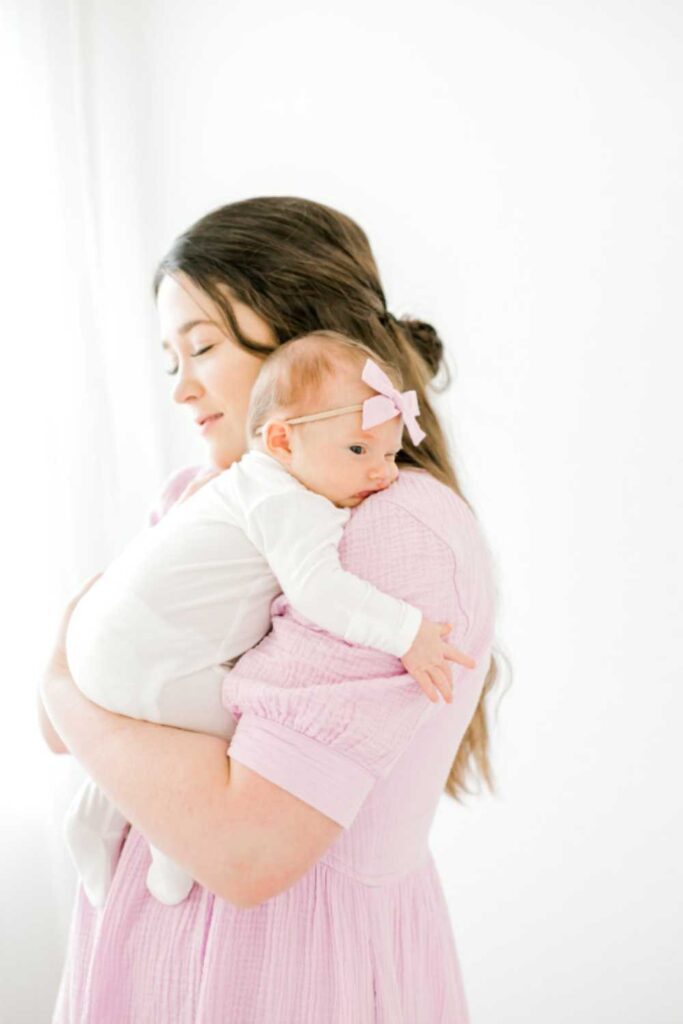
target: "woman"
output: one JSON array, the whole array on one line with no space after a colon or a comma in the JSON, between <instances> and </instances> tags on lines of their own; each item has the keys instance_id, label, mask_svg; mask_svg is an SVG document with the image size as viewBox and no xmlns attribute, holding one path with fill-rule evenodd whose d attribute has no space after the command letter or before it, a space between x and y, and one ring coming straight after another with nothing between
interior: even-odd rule
<instances>
[{"instance_id":1,"label":"woman","mask_svg":"<svg viewBox=\"0 0 683 1024\"><path fill-rule=\"evenodd\" d=\"M352 220L326 206L297 198L265 197L234 203L209 214L178 239L157 272L155 286L167 372L174 376L173 399L185 407L207 441L212 471L224 469L243 454L247 400L261 360L275 345L315 328L337 329L364 342L403 371L406 388L416 388L426 440L416 449L406 436L397 483L354 509L339 549L344 566L421 608L426 616L455 624L450 640L476 659L476 670L455 666L452 704L430 702L395 660L370 649L349 646L295 615L282 595L272 603L273 630L226 675L223 700L239 721L229 747L216 737L136 721L105 711L81 696L68 672L62 639L77 596L67 609L40 694L56 731L44 726L51 748L71 751L132 824L123 844L107 904L94 912L79 888L54 1024L371 1024L460 1024L467 1021L466 1004L445 899L427 843L441 791L459 796L471 761L491 786L483 698L497 677L493 659L494 589L489 556L474 515L459 491L443 434L424 390L441 366L442 344L430 325L391 317L367 238ZM184 903L169 908L150 897L144 884L150 856L148 840L186 868L197 883ZM205 479L206 467L191 467L172 476L149 520L152 524Z\"/></svg>"}]
</instances>

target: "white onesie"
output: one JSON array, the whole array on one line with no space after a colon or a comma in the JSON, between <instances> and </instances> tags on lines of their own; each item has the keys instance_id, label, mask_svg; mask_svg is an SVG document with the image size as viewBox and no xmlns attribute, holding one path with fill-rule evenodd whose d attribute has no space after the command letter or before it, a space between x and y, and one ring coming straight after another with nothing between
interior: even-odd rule
<instances>
[{"instance_id":1,"label":"white onesie","mask_svg":"<svg viewBox=\"0 0 683 1024\"><path fill-rule=\"evenodd\" d=\"M236 723L221 702L221 683L235 660L269 631L271 601L282 591L296 611L320 627L353 642L403 656L414 642L423 617L419 610L341 568L337 548L350 513L302 485L273 456L252 450L182 503L172 506L160 522L137 535L75 606L66 635L67 660L77 686L85 695L104 708L127 716L230 738ZM125 819L93 782L86 781L71 807L65 825L66 838L88 896L96 906L103 903L111 881L116 850ZM153 846L147 888L164 903L178 903L188 894L194 880Z\"/></svg>"}]
</instances>

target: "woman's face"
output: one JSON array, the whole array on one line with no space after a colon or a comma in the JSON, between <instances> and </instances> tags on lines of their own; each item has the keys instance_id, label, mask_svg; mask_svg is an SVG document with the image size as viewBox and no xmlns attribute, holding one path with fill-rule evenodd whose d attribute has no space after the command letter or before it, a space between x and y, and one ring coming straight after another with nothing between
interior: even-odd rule
<instances>
[{"instance_id":1,"label":"woman's face","mask_svg":"<svg viewBox=\"0 0 683 1024\"><path fill-rule=\"evenodd\" d=\"M173 378L172 399L185 407L194 429L199 431L209 447L209 459L217 468L226 469L246 451L245 431L246 417L251 389L263 361L260 357L245 350L228 334L219 309L210 297L183 273L162 278L157 298L162 347L167 361L167 371ZM231 306L241 331L250 340L276 347L276 340L269 324L248 306L231 298Z\"/></svg>"}]
</instances>

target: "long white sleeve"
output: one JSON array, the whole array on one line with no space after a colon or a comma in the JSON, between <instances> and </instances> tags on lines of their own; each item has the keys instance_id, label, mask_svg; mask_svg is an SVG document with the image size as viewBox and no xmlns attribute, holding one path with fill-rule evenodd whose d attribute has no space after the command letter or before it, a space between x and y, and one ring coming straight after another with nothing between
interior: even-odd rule
<instances>
[{"instance_id":1,"label":"long white sleeve","mask_svg":"<svg viewBox=\"0 0 683 1024\"><path fill-rule=\"evenodd\" d=\"M326 498L302 487L266 497L250 509L246 525L248 538L268 562L284 593L295 609L319 626L351 642L378 649L401 657L410 648L422 621L421 611L404 601L386 594L366 581L342 568L337 550L348 517L350 510L338 508Z\"/></svg>"}]
</instances>

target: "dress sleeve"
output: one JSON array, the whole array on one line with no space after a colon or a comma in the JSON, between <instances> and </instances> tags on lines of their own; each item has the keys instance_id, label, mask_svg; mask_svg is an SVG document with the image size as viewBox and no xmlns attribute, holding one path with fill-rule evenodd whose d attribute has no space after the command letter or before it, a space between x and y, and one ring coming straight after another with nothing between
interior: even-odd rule
<instances>
[{"instance_id":1,"label":"dress sleeve","mask_svg":"<svg viewBox=\"0 0 683 1024\"><path fill-rule=\"evenodd\" d=\"M157 497L147 514L147 526L155 526L160 521L178 499L190 482L200 475L208 471L209 467L202 465L190 465L175 471L166 479Z\"/></svg>"},{"instance_id":2,"label":"dress sleeve","mask_svg":"<svg viewBox=\"0 0 683 1024\"><path fill-rule=\"evenodd\" d=\"M408 746L417 729L432 715L445 711L447 704L431 702L395 656L352 644L315 626L297 613L282 594L272 604L273 629L261 642L244 654L223 683L223 703L238 721L228 755L321 811L344 827L349 827L377 780L385 776ZM361 506L346 528L339 552L343 566L413 605L429 618L462 621L455 586L455 561L452 549L414 514L380 495Z\"/></svg>"},{"instance_id":3,"label":"dress sleeve","mask_svg":"<svg viewBox=\"0 0 683 1024\"><path fill-rule=\"evenodd\" d=\"M287 599L297 611L324 629L337 634L345 640L372 647L400 657L411 647L422 621L421 612L403 600L383 592L369 582L342 567L338 548L349 513L349 509L339 509L323 495L297 488L264 498L251 510L246 522L247 535L269 564Z\"/></svg>"}]
</instances>

